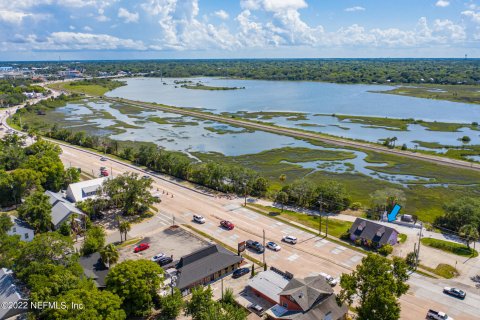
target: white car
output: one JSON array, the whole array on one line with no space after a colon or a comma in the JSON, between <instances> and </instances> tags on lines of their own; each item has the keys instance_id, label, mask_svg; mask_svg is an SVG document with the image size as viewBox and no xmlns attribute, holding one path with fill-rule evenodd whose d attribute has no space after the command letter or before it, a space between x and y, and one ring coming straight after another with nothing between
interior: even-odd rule
<instances>
[{"instance_id":1,"label":"white car","mask_svg":"<svg viewBox=\"0 0 480 320\"><path fill-rule=\"evenodd\" d=\"M193 215L193 220L198 223L203 224L206 222L204 217L200 215Z\"/></svg>"},{"instance_id":2,"label":"white car","mask_svg":"<svg viewBox=\"0 0 480 320\"><path fill-rule=\"evenodd\" d=\"M337 279L330 275L322 272L322 273L319 274L324 277L329 284L333 287L337 285L338 283L338 279Z\"/></svg>"},{"instance_id":3,"label":"white car","mask_svg":"<svg viewBox=\"0 0 480 320\"><path fill-rule=\"evenodd\" d=\"M249 308L255 311L260 314L264 313L263 312L263 308L260 305L252 303L248 305L248 309Z\"/></svg>"},{"instance_id":4,"label":"white car","mask_svg":"<svg viewBox=\"0 0 480 320\"><path fill-rule=\"evenodd\" d=\"M157 262L164 257L165 257L165 254L164 253L160 253L151 258L151 261L156 262Z\"/></svg>"},{"instance_id":5,"label":"white car","mask_svg":"<svg viewBox=\"0 0 480 320\"><path fill-rule=\"evenodd\" d=\"M274 242L271 241L267 243L267 247L272 250L275 251L279 251L281 250L281 246L277 244Z\"/></svg>"},{"instance_id":6,"label":"white car","mask_svg":"<svg viewBox=\"0 0 480 320\"><path fill-rule=\"evenodd\" d=\"M295 236L287 235L282 238L282 241L293 244L296 244L297 242L297 238Z\"/></svg>"}]
</instances>

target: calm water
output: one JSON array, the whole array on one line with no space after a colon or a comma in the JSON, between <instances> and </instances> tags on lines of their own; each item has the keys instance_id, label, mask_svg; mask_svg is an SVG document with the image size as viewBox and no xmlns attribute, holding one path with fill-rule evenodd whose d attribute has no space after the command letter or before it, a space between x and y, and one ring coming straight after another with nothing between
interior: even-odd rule
<instances>
[{"instance_id":1,"label":"calm water","mask_svg":"<svg viewBox=\"0 0 480 320\"><path fill-rule=\"evenodd\" d=\"M189 80L213 86L246 87L240 90L214 91L186 89L174 84L174 79L142 78L126 79L128 85L111 91L106 95L184 107L204 108L217 112L258 111L290 111L307 113L308 120L293 121L281 116L266 120L258 120L275 123L284 126L303 129L343 137L375 142L388 137L397 137L397 145L406 144L408 148L419 147L415 141L434 142L445 145L459 146L463 144L459 139L466 134L471 138L470 144L480 144L480 131L462 128L457 132L446 132L430 131L420 125L408 125L408 131L395 131L380 127L374 127L358 123L351 123L347 120L341 121L334 117L314 115L318 114L339 114L422 119L426 121L435 121L466 123L480 122L480 106L476 105L383 94L368 92L374 90L389 90L391 86L369 85L347 85L313 82L266 81L205 78L193 78ZM440 153L446 151L441 149L433 149ZM314 124L319 126L306 126L302 124Z\"/></svg>"},{"instance_id":2,"label":"calm water","mask_svg":"<svg viewBox=\"0 0 480 320\"><path fill-rule=\"evenodd\" d=\"M296 163L294 164L315 171L361 173L374 178L404 185L419 182L435 184L435 180L431 180L415 176L384 174L368 168L382 167L388 164L376 163L372 164L365 161L367 155L360 151L356 151L321 147L313 145L305 141L261 131L247 132L241 132L243 128L236 128L223 124L210 121L147 109L135 115L123 114L108 103L101 102L87 101L83 103L70 103L64 107L58 108L54 111L65 115L66 127L77 127L83 125L93 134L104 135L123 141L142 141L153 142L166 149L184 152L188 154L192 152L218 152L228 156L251 154L286 146L350 152L355 154L356 158L343 161L319 161ZM168 118L171 124L161 124L148 120L152 116ZM118 126L120 133L107 127L117 125L121 122L140 127L138 128L130 128ZM182 124L178 121L195 121L198 125L177 126ZM113 119L95 116L100 111L107 112ZM221 134L207 129L212 127L218 130L228 130L228 133Z\"/></svg>"}]
</instances>

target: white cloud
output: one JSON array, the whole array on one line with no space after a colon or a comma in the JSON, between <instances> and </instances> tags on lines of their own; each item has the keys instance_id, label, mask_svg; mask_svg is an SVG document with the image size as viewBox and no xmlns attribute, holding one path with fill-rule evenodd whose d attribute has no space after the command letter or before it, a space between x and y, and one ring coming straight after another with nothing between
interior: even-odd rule
<instances>
[{"instance_id":1,"label":"white cloud","mask_svg":"<svg viewBox=\"0 0 480 320\"><path fill-rule=\"evenodd\" d=\"M223 10L219 10L214 12L214 15L223 20L227 20L229 18L229 14L225 11Z\"/></svg>"},{"instance_id":2,"label":"white cloud","mask_svg":"<svg viewBox=\"0 0 480 320\"><path fill-rule=\"evenodd\" d=\"M0 10L0 21L6 22L11 24L15 24L18 25L22 23L25 18L34 16L33 15L33 14L15 11L4 10Z\"/></svg>"},{"instance_id":3,"label":"white cloud","mask_svg":"<svg viewBox=\"0 0 480 320\"><path fill-rule=\"evenodd\" d=\"M84 26L83 30L88 31L86 32L90 32L94 30L89 26Z\"/></svg>"},{"instance_id":4,"label":"white cloud","mask_svg":"<svg viewBox=\"0 0 480 320\"><path fill-rule=\"evenodd\" d=\"M363 11L367 10L363 7L359 6L355 6L347 8L343 11L350 12Z\"/></svg>"},{"instance_id":5,"label":"white cloud","mask_svg":"<svg viewBox=\"0 0 480 320\"><path fill-rule=\"evenodd\" d=\"M480 23L480 12L476 12L472 10L466 10L468 11L463 11L461 14L472 19L475 23Z\"/></svg>"},{"instance_id":6,"label":"white cloud","mask_svg":"<svg viewBox=\"0 0 480 320\"><path fill-rule=\"evenodd\" d=\"M435 4L435 6L440 7L446 7L450 5L450 1L444 0L438 0Z\"/></svg>"},{"instance_id":7,"label":"white cloud","mask_svg":"<svg viewBox=\"0 0 480 320\"><path fill-rule=\"evenodd\" d=\"M49 35L44 42L34 41L33 44L33 48L37 50L112 50L119 49L142 50L146 49L145 45L140 41L136 41L131 39L123 39L105 34L97 34L73 32L54 32Z\"/></svg>"},{"instance_id":8,"label":"white cloud","mask_svg":"<svg viewBox=\"0 0 480 320\"><path fill-rule=\"evenodd\" d=\"M136 12L130 12L126 9L121 7L118 11L118 16L119 18L123 18L125 23L138 22L139 18L139 14Z\"/></svg>"}]
</instances>

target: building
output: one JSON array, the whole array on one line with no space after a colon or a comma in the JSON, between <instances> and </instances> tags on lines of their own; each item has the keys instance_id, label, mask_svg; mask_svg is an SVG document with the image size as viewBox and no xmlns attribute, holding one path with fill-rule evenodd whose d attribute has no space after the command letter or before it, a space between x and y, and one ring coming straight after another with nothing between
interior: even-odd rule
<instances>
[{"instance_id":1,"label":"building","mask_svg":"<svg viewBox=\"0 0 480 320\"><path fill-rule=\"evenodd\" d=\"M105 280L108 273L109 269L103 262L99 253L97 252L87 256L83 256L78 260L83 269L84 275L88 278L93 280L97 288L102 289L106 287Z\"/></svg>"},{"instance_id":2,"label":"building","mask_svg":"<svg viewBox=\"0 0 480 320\"><path fill-rule=\"evenodd\" d=\"M212 244L207 247L196 251L188 255L182 257L176 267L177 271L177 280L176 284L177 288L183 291L199 285L203 285L215 281L223 276L232 272L237 269L243 260L241 256L236 255L221 246L214 244Z\"/></svg>"},{"instance_id":3,"label":"building","mask_svg":"<svg viewBox=\"0 0 480 320\"><path fill-rule=\"evenodd\" d=\"M349 230L350 238L353 241L360 239L365 245L367 242L376 243L380 247L386 244L396 245L399 232L392 228L376 223L372 221L360 218L357 218L354 222Z\"/></svg>"},{"instance_id":4,"label":"building","mask_svg":"<svg viewBox=\"0 0 480 320\"><path fill-rule=\"evenodd\" d=\"M93 179L70 184L67 189L66 198L70 201L75 203L76 202L83 201L87 199L95 197L97 195L97 191L99 190L106 178L102 177L102 178Z\"/></svg>"},{"instance_id":5,"label":"building","mask_svg":"<svg viewBox=\"0 0 480 320\"><path fill-rule=\"evenodd\" d=\"M56 231L64 222L69 222L73 218L82 229L84 225L84 220L85 214L77 208L76 208L74 204L65 199L62 194L50 191L46 191L45 194L49 196L49 202L52 206L52 210L51 214L53 227Z\"/></svg>"},{"instance_id":6,"label":"building","mask_svg":"<svg viewBox=\"0 0 480 320\"><path fill-rule=\"evenodd\" d=\"M0 272L0 303L15 304L22 303L27 301L27 299L21 297L25 295L23 295L20 289L15 283L15 279L12 271L1 267ZM12 318L18 316L27 312L29 310L22 308L12 308L2 307L0 310L0 319L7 319Z\"/></svg>"},{"instance_id":7,"label":"building","mask_svg":"<svg viewBox=\"0 0 480 320\"><path fill-rule=\"evenodd\" d=\"M28 223L13 216L11 216L11 218L13 225L7 233L9 235L18 235L20 236L20 240L28 242L32 241L34 237L34 231L33 229Z\"/></svg>"},{"instance_id":8,"label":"building","mask_svg":"<svg viewBox=\"0 0 480 320\"><path fill-rule=\"evenodd\" d=\"M349 308L345 305L338 305L334 291L323 276L319 275L312 276L300 279L294 278L292 274L282 272L272 267L270 270L260 273L255 277L249 280L248 285L256 295L262 297L275 305L265 312L269 319L280 320L338 320L345 319Z\"/></svg>"}]
</instances>

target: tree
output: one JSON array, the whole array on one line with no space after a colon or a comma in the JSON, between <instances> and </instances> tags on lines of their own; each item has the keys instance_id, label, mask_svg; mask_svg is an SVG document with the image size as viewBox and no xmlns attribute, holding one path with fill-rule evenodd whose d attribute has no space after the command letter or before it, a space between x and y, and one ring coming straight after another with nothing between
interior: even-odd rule
<instances>
[{"instance_id":1,"label":"tree","mask_svg":"<svg viewBox=\"0 0 480 320\"><path fill-rule=\"evenodd\" d=\"M14 225L10 217L7 213L1 213L0 216L0 236L3 235L5 235L11 228Z\"/></svg>"},{"instance_id":2,"label":"tree","mask_svg":"<svg viewBox=\"0 0 480 320\"><path fill-rule=\"evenodd\" d=\"M63 187L66 188L71 184L79 181L80 179L80 173L79 169L74 167L71 167L65 170L64 183Z\"/></svg>"},{"instance_id":3,"label":"tree","mask_svg":"<svg viewBox=\"0 0 480 320\"><path fill-rule=\"evenodd\" d=\"M247 312L241 308L235 305L223 303L216 302L212 302L207 306L205 310L201 311L198 318L200 320L245 320L247 317Z\"/></svg>"},{"instance_id":4,"label":"tree","mask_svg":"<svg viewBox=\"0 0 480 320\"><path fill-rule=\"evenodd\" d=\"M111 244L109 244L102 249L101 249L99 253L104 264L108 267L113 264L117 263L119 258L119 254L117 249L115 245Z\"/></svg>"},{"instance_id":5,"label":"tree","mask_svg":"<svg viewBox=\"0 0 480 320\"><path fill-rule=\"evenodd\" d=\"M193 320L202 320L202 314L209 310L209 308L213 303L212 296L213 298L213 292L210 286L206 288L202 286L197 286L191 290L191 299L186 303L185 312L186 316L192 316Z\"/></svg>"},{"instance_id":6,"label":"tree","mask_svg":"<svg viewBox=\"0 0 480 320\"><path fill-rule=\"evenodd\" d=\"M128 233L131 229L131 223L125 220L119 223L119 229L121 237L121 242L123 242L123 239L124 237L125 242L127 239L127 235ZM122 239L122 234L123 236L123 238Z\"/></svg>"},{"instance_id":7,"label":"tree","mask_svg":"<svg viewBox=\"0 0 480 320\"><path fill-rule=\"evenodd\" d=\"M287 178L286 174L281 174L279 177L280 182L283 183L285 182Z\"/></svg>"},{"instance_id":8,"label":"tree","mask_svg":"<svg viewBox=\"0 0 480 320\"><path fill-rule=\"evenodd\" d=\"M318 195L317 198L321 198L323 203L323 209L329 212L338 212L347 209L350 204L350 200L347 192L344 185L339 183L335 181L324 181L315 189L315 193Z\"/></svg>"},{"instance_id":9,"label":"tree","mask_svg":"<svg viewBox=\"0 0 480 320\"><path fill-rule=\"evenodd\" d=\"M119 296L123 299L122 307L128 315L140 316L148 314L153 306L153 302L158 299L158 295L157 291L163 280L163 269L157 264L151 261L142 259L140 260L127 260L120 263L111 269L107 276L106 280L107 290L111 291Z\"/></svg>"},{"instance_id":10,"label":"tree","mask_svg":"<svg viewBox=\"0 0 480 320\"><path fill-rule=\"evenodd\" d=\"M398 301L399 297L407 292L409 287L406 283L408 279L407 266L403 259L396 257L393 258L393 263L388 259L382 256L375 254L368 254L356 268L352 274L343 274L340 280L341 290L338 296L339 301L351 305L357 296L359 305L355 307L359 320L369 320L373 319L392 320L399 319L400 315L400 305Z\"/></svg>"},{"instance_id":11,"label":"tree","mask_svg":"<svg viewBox=\"0 0 480 320\"><path fill-rule=\"evenodd\" d=\"M470 243L478 241L479 237L478 226L474 224L466 224L459 229L459 233L461 237L465 240L466 243L468 248L470 248Z\"/></svg>"},{"instance_id":12,"label":"tree","mask_svg":"<svg viewBox=\"0 0 480 320\"><path fill-rule=\"evenodd\" d=\"M285 192L281 191L277 193L275 200L277 203L281 204L281 209L283 213L284 207L284 205L288 203L288 198L289 200L288 194Z\"/></svg>"},{"instance_id":13,"label":"tree","mask_svg":"<svg viewBox=\"0 0 480 320\"><path fill-rule=\"evenodd\" d=\"M106 234L104 230L101 226L92 226L86 233L84 243L82 249L83 254L86 255L99 251L100 249L104 247L105 243Z\"/></svg>"},{"instance_id":14,"label":"tree","mask_svg":"<svg viewBox=\"0 0 480 320\"><path fill-rule=\"evenodd\" d=\"M389 211L392 210L395 204L399 204L405 206L406 202L406 198L405 194L402 190L391 188L387 188L383 189L376 190L372 195L371 193L372 208L377 212Z\"/></svg>"},{"instance_id":15,"label":"tree","mask_svg":"<svg viewBox=\"0 0 480 320\"><path fill-rule=\"evenodd\" d=\"M405 261L411 271L412 270L415 268L416 264L416 253L414 252L409 252L406 257L405 260Z\"/></svg>"},{"instance_id":16,"label":"tree","mask_svg":"<svg viewBox=\"0 0 480 320\"><path fill-rule=\"evenodd\" d=\"M178 288L174 288L172 295L166 295L160 298L161 314L161 318L170 320L171 319L175 319L179 316L182 309L184 305L184 301L181 293Z\"/></svg>"},{"instance_id":17,"label":"tree","mask_svg":"<svg viewBox=\"0 0 480 320\"><path fill-rule=\"evenodd\" d=\"M444 227L458 232L460 228L465 225L471 225L469 224L480 226L480 199L467 197L462 197L448 203L444 206L445 214L443 217L437 218L436 223Z\"/></svg>"},{"instance_id":18,"label":"tree","mask_svg":"<svg viewBox=\"0 0 480 320\"><path fill-rule=\"evenodd\" d=\"M233 290L232 288L227 288L223 294L223 296L221 300L222 303L228 304L235 305L235 300Z\"/></svg>"},{"instance_id":19,"label":"tree","mask_svg":"<svg viewBox=\"0 0 480 320\"><path fill-rule=\"evenodd\" d=\"M18 209L19 217L29 223L34 229L36 233L41 232L45 232L50 230L52 225L51 219L51 211L52 207L49 201L49 197L43 193L39 191L37 191L25 199L25 201Z\"/></svg>"}]
</instances>

